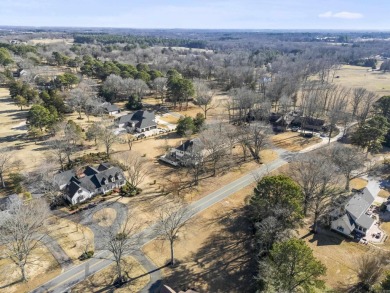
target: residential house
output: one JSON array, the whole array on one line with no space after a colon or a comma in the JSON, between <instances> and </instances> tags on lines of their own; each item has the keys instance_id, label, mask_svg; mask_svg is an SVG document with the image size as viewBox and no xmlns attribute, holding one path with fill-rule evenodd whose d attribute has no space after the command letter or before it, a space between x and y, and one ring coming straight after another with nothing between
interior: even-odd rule
<instances>
[{"instance_id":1,"label":"residential house","mask_svg":"<svg viewBox=\"0 0 390 293\"><path fill-rule=\"evenodd\" d=\"M102 104L102 108L104 112L105 113L109 115L114 115L120 113L120 110L118 106L114 104L108 103L110 102L106 102Z\"/></svg>"},{"instance_id":2,"label":"residential house","mask_svg":"<svg viewBox=\"0 0 390 293\"><path fill-rule=\"evenodd\" d=\"M115 122L117 126L121 128L125 128L130 132L143 132L148 131L152 129L156 129L157 125L155 117L155 113L152 111L137 110L136 112L122 116L116 119Z\"/></svg>"},{"instance_id":3,"label":"residential house","mask_svg":"<svg viewBox=\"0 0 390 293\"><path fill-rule=\"evenodd\" d=\"M311 117L299 116L301 117L296 117L291 121L290 126L294 127L299 127L303 129L315 131L320 131L324 130L324 126L325 122L324 120Z\"/></svg>"},{"instance_id":4,"label":"residential house","mask_svg":"<svg viewBox=\"0 0 390 293\"><path fill-rule=\"evenodd\" d=\"M370 208L374 202L375 198L369 191L366 187L364 189L355 193L349 200L345 202L343 206L335 210L331 214L331 229L347 236L352 237L357 232L366 235L376 220L370 216Z\"/></svg>"},{"instance_id":5,"label":"residential house","mask_svg":"<svg viewBox=\"0 0 390 293\"><path fill-rule=\"evenodd\" d=\"M126 181L123 171L119 168L106 163L103 163L95 168L88 165L81 174L77 174L72 170L59 173L55 176L56 182L60 189L64 191L65 198L72 204L80 203L99 194L103 194L125 185Z\"/></svg>"},{"instance_id":6,"label":"residential house","mask_svg":"<svg viewBox=\"0 0 390 293\"><path fill-rule=\"evenodd\" d=\"M185 142L181 143L181 145L175 148L173 148L166 154L160 157L160 161L161 160L170 164L174 166L184 165L188 164L188 159L193 159L193 155L194 149L198 147L202 149L202 143L200 139L199 138L195 138L190 140L186 140Z\"/></svg>"}]
</instances>

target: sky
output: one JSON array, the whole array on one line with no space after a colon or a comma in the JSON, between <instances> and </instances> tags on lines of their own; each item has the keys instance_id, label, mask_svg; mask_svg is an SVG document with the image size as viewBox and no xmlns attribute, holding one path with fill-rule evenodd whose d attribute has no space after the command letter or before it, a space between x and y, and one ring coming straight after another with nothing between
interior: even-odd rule
<instances>
[{"instance_id":1,"label":"sky","mask_svg":"<svg viewBox=\"0 0 390 293\"><path fill-rule=\"evenodd\" d=\"M390 13L390 0L240 0L0 0L0 25L19 26L54 26L77 27L110 27L133 28L164 28L217 29L332 29L355 30L390 30L390 18L386 16Z\"/></svg>"}]
</instances>

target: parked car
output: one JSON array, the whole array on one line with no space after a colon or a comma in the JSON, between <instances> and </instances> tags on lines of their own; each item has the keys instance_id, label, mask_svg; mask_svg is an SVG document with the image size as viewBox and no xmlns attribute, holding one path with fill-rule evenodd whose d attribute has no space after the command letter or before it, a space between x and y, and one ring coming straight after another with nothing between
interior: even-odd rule
<instances>
[{"instance_id":1,"label":"parked car","mask_svg":"<svg viewBox=\"0 0 390 293\"><path fill-rule=\"evenodd\" d=\"M313 133L304 133L304 137L307 138L312 138L313 137Z\"/></svg>"},{"instance_id":2,"label":"parked car","mask_svg":"<svg viewBox=\"0 0 390 293\"><path fill-rule=\"evenodd\" d=\"M300 127L294 126L292 128L291 126L291 131L296 132L298 132L299 128Z\"/></svg>"}]
</instances>

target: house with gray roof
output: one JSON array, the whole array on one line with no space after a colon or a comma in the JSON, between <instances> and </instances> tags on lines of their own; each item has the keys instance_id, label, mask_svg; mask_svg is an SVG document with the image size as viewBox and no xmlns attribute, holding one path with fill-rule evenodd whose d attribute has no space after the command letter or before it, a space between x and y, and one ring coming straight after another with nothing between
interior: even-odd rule
<instances>
[{"instance_id":1,"label":"house with gray roof","mask_svg":"<svg viewBox=\"0 0 390 293\"><path fill-rule=\"evenodd\" d=\"M105 113L109 115L114 115L120 113L120 110L118 106L114 104L108 103L110 102L106 102L101 105L104 112Z\"/></svg>"},{"instance_id":2,"label":"house with gray roof","mask_svg":"<svg viewBox=\"0 0 390 293\"><path fill-rule=\"evenodd\" d=\"M348 236L353 237L353 234L356 232L366 235L368 230L374 225L375 219L371 217L368 213L370 208L374 202L375 198L369 191L366 187L364 189L355 193L349 200L345 202L343 206L335 210L331 214L331 229L338 232Z\"/></svg>"},{"instance_id":3,"label":"house with gray roof","mask_svg":"<svg viewBox=\"0 0 390 293\"><path fill-rule=\"evenodd\" d=\"M202 141L198 138L193 139L187 140L181 143L178 147L170 149L168 153L160 157L160 161L161 160L174 166L184 165L183 166L193 163L197 163L196 160L201 160L206 150L204 149ZM197 151L200 150L200 152Z\"/></svg>"},{"instance_id":4,"label":"house with gray roof","mask_svg":"<svg viewBox=\"0 0 390 293\"><path fill-rule=\"evenodd\" d=\"M60 189L64 191L65 198L72 204L80 203L99 194L104 194L116 188L120 188L121 186L125 185L126 181L123 171L119 168L106 163L101 163L98 167L87 166L81 174L77 174L72 170L59 173L55 176L56 182Z\"/></svg>"},{"instance_id":5,"label":"house with gray roof","mask_svg":"<svg viewBox=\"0 0 390 293\"><path fill-rule=\"evenodd\" d=\"M119 127L121 128L125 128L130 132L144 132L152 129L156 129L157 125L155 117L155 113L152 111L137 110L136 112L121 116L115 120L115 124Z\"/></svg>"}]
</instances>

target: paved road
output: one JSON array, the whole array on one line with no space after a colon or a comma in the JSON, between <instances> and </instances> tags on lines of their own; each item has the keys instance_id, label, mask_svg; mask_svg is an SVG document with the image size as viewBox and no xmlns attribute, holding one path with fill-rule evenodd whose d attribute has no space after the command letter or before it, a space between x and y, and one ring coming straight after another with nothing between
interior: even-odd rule
<instances>
[{"instance_id":1,"label":"paved road","mask_svg":"<svg viewBox=\"0 0 390 293\"><path fill-rule=\"evenodd\" d=\"M92 260L87 261L80 265L75 266L64 272L50 281L32 291L33 293L48 292L58 293L63 292L67 289L72 287L83 280L87 277L108 266L113 262L108 251L99 251ZM220 201L251 184L258 178L261 177L287 163L283 157L287 152L280 150L275 150L279 153L280 158L255 170L251 173L243 176L216 191L189 205L189 210L188 217L192 217ZM143 289L143 292L153 292L154 288L161 278L159 271L151 261L144 256L140 251L133 255L144 266L146 270L151 271L151 280L147 286ZM153 225L140 232L141 236L140 248L145 244L157 237L156 229L156 225ZM89 266L89 270L85 274L85 269Z\"/></svg>"},{"instance_id":2,"label":"paved road","mask_svg":"<svg viewBox=\"0 0 390 293\"><path fill-rule=\"evenodd\" d=\"M191 217L210 207L216 203L230 196L240 190L248 186L263 176L287 163L294 154L281 149L274 150L279 154L279 158L268 164L263 165L249 174L243 176L212 193L189 205L189 212L188 216ZM108 251L100 251L94 258L80 265L74 267L56 277L47 283L32 291L32 293L50 292L55 293L63 292L67 289L72 287L83 280L87 277L108 266L113 262L110 258ZM133 255L150 273L151 280L141 292L153 292L158 285L161 279L160 271L140 250L142 246L157 237L156 229L156 225L152 225L139 233L142 234L139 250ZM328 139L323 139L323 141L302 151L302 153L324 146L328 144ZM342 135L342 129L339 135L331 139L331 143L335 141ZM85 271L86 266L90 266L87 275Z\"/></svg>"}]
</instances>

